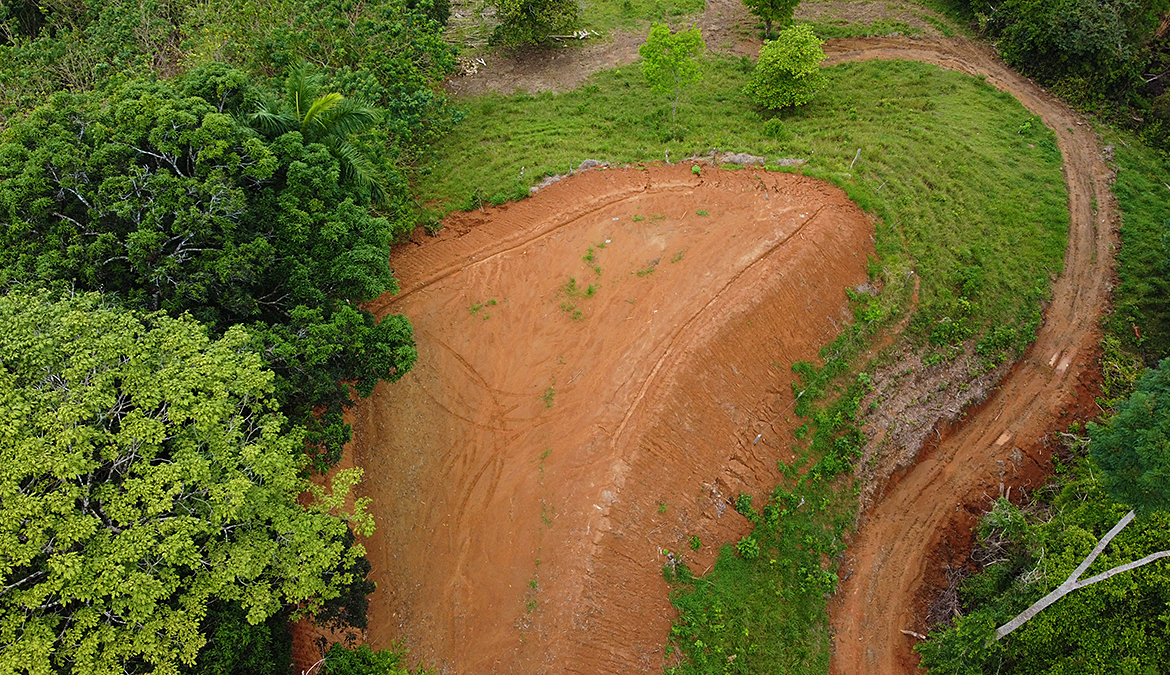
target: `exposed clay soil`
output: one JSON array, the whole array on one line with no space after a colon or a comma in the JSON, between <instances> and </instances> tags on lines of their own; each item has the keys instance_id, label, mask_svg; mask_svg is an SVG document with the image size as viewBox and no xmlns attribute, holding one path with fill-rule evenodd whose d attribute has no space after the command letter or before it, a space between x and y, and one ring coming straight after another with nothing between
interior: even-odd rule
<instances>
[{"instance_id":1,"label":"exposed clay soil","mask_svg":"<svg viewBox=\"0 0 1170 675\"><path fill-rule=\"evenodd\" d=\"M950 555L961 558L969 543L969 528L991 498L1012 487L1030 489L1038 485L1049 464L1045 436L1090 407L1098 337L1098 320L1106 306L1111 283L1111 262L1116 239L1116 211L1109 187L1112 176L1092 127L1062 103L1010 69L985 48L960 39L915 40L872 38L832 41L826 45L829 63L880 58L923 61L973 75L985 75L989 84L1011 93L1055 131L1064 161L1071 218L1064 270L1053 286L1053 297L1035 343L990 396L955 426L946 426L948 415L940 414L937 439L919 456L908 452L887 466L889 470L901 469L862 519L862 526L848 549L841 576L851 575L840 589L831 607L831 621L836 631L832 672L841 675L915 673L916 659L911 650L916 639L900 631L924 632L924 588L940 583Z\"/></svg>"},{"instance_id":2,"label":"exposed clay soil","mask_svg":"<svg viewBox=\"0 0 1170 675\"><path fill-rule=\"evenodd\" d=\"M742 536L750 527L725 501L743 491L761 495L779 480L776 460L791 461L791 362L810 359L847 316L846 288L865 283L867 256L873 255L873 223L837 187L791 174L706 169L700 178L682 165L582 172L506 207L449 216L441 235L399 248L392 258L403 292L374 304L377 313L404 312L414 324L420 355L416 368L395 385L382 385L354 414L354 458L367 470L361 493L372 498L379 529L367 544L379 590L372 598L368 642L377 649L402 639L416 658L444 673L617 673L662 671L664 642L673 614L661 574L663 546L680 551L691 534L713 543ZM710 545L688 559L698 572L710 566L715 553ZM591 298L565 291L571 277L580 291L598 285Z\"/></svg>"}]
</instances>

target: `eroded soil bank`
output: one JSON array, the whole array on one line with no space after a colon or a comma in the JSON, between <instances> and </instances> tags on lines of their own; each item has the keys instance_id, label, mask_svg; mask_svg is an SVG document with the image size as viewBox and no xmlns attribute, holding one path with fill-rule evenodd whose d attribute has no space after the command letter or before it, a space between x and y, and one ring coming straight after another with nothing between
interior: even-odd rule
<instances>
[{"instance_id":1,"label":"eroded soil bank","mask_svg":"<svg viewBox=\"0 0 1170 675\"><path fill-rule=\"evenodd\" d=\"M392 260L403 292L375 303L376 314L405 313L414 324L420 355L417 367L394 386L383 385L356 409L354 457L367 470L362 492L372 498L379 529L367 544L379 590L372 596L368 641L377 649L403 639L415 658L447 673L605 673L662 671L662 649L673 614L661 574L663 547L688 550L685 538L696 534L708 545L689 559L696 572L712 564L713 544L742 536L749 524L726 504L742 490L760 496L778 482L777 460L790 461L793 361L811 360L848 317L845 289L865 282L867 258L873 254L873 224L839 189L811 178L752 170L691 172L690 165L586 171L546 188L528 200L481 212L451 215L438 239L422 237L396 251Z\"/></svg>"}]
</instances>

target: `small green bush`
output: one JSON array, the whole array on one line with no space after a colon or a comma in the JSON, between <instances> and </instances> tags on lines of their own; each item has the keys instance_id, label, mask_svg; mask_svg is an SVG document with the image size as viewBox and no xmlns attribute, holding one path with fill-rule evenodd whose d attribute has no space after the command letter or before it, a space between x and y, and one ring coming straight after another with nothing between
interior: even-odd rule
<instances>
[{"instance_id":1,"label":"small green bush","mask_svg":"<svg viewBox=\"0 0 1170 675\"><path fill-rule=\"evenodd\" d=\"M780 32L776 40L765 43L754 72L745 89L745 93L760 106L773 110L807 104L826 83L826 78L820 71L819 63L825 59L821 41L808 25L791 26Z\"/></svg>"}]
</instances>

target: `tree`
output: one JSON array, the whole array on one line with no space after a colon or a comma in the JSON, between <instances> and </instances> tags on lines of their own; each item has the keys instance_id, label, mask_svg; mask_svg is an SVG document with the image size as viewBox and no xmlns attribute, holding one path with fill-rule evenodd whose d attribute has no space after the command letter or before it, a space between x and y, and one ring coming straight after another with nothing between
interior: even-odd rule
<instances>
[{"instance_id":1,"label":"tree","mask_svg":"<svg viewBox=\"0 0 1170 675\"><path fill-rule=\"evenodd\" d=\"M705 47L698 26L672 34L668 26L657 22L652 24L646 43L639 47L639 55L643 58L642 71L653 92L670 98L672 105L672 123L676 118L678 101L684 87L701 79L695 59Z\"/></svg>"},{"instance_id":2,"label":"tree","mask_svg":"<svg viewBox=\"0 0 1170 675\"><path fill-rule=\"evenodd\" d=\"M379 118L376 109L347 98L336 92L321 94L319 81L305 64L301 63L291 68L285 82L285 99L278 103L261 104L258 111L248 116L249 123L272 139L294 131L299 132L305 143L320 143L326 146L340 163L342 181L351 181L370 191L372 199L379 203L387 203L388 197L382 176L370 154L355 143L354 137L368 130L376 124Z\"/></svg>"},{"instance_id":3,"label":"tree","mask_svg":"<svg viewBox=\"0 0 1170 675\"><path fill-rule=\"evenodd\" d=\"M1141 512L1170 510L1170 358L1140 378L1131 397L1120 405L1107 425L1089 424L1091 454L1103 471L1102 487L1119 502L1133 507L1094 547L1063 583L996 630L995 640L1002 639L1049 606L1072 591L1079 589L1170 556L1170 550L1154 552L1137 560L1119 565L1084 580L1079 579L1118 534Z\"/></svg>"},{"instance_id":4,"label":"tree","mask_svg":"<svg viewBox=\"0 0 1170 675\"><path fill-rule=\"evenodd\" d=\"M246 73L211 65L170 82L129 81L109 92L60 93L0 134L0 282L0 288L21 284L48 284L115 294L134 307L178 316L187 311L218 335L240 323L255 337L251 344L276 373L275 394L288 418L308 429L306 440L322 468L335 462L350 434L341 412L353 403L353 390L367 397L379 380L395 380L409 370L417 357L408 320L391 315L378 322L355 304L398 289L388 264L390 244L397 235L413 229L405 180L393 171L383 175L388 197L378 217L369 212L370 189L344 179L343 157L294 128L267 141L239 120L263 94L249 87ZM336 97L306 116L309 133L332 137L334 146L344 148L339 129L364 120L364 115L341 115Z\"/></svg>"},{"instance_id":5,"label":"tree","mask_svg":"<svg viewBox=\"0 0 1170 675\"><path fill-rule=\"evenodd\" d=\"M136 672L175 673L180 666L192 666L208 638L203 627L213 603L232 603L253 627L290 607L294 616L317 610L352 580L344 573L365 550L344 545L347 528L368 536L374 526L360 498L349 515L342 511L348 491L361 478L361 469L339 472L329 493L303 479L303 430L288 427L271 397L273 376L249 348L249 333L235 326L214 342L195 320L110 308L94 293L53 301L48 294L0 296L0 580L0 672L101 674ZM306 490L312 497L306 506L297 501Z\"/></svg>"},{"instance_id":6,"label":"tree","mask_svg":"<svg viewBox=\"0 0 1170 675\"><path fill-rule=\"evenodd\" d=\"M744 5L755 15L762 19L765 24L765 37L770 40L773 36L772 31L773 21L781 27L791 26L795 9L800 0L744 0Z\"/></svg>"},{"instance_id":7,"label":"tree","mask_svg":"<svg viewBox=\"0 0 1170 675\"><path fill-rule=\"evenodd\" d=\"M572 30L578 21L579 7L576 0L495 0L501 23L493 30L492 41L496 44L508 46L517 46L543 43L551 35Z\"/></svg>"},{"instance_id":8,"label":"tree","mask_svg":"<svg viewBox=\"0 0 1170 675\"><path fill-rule=\"evenodd\" d=\"M820 62L826 58L821 47L823 43L813 32L810 26L802 25L787 28L780 32L776 40L765 42L755 69L744 91L758 104L772 110L801 105L809 102L817 92L825 86L826 80L819 67Z\"/></svg>"}]
</instances>

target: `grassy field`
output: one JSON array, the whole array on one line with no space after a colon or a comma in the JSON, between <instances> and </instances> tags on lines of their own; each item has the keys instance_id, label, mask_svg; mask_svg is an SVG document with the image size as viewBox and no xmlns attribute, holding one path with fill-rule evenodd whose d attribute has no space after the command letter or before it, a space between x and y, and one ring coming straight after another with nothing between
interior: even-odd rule
<instances>
[{"instance_id":1,"label":"grassy field","mask_svg":"<svg viewBox=\"0 0 1170 675\"><path fill-rule=\"evenodd\" d=\"M1106 133L1106 141L1114 145L1118 170L1113 190L1122 213L1121 234L1122 245L1116 257L1118 284L1115 290L1114 310L1108 319L1108 325L1123 341L1126 347L1140 353L1152 367L1160 359L1170 355L1170 160L1143 145L1129 134Z\"/></svg>"},{"instance_id":2,"label":"grassy field","mask_svg":"<svg viewBox=\"0 0 1170 675\"><path fill-rule=\"evenodd\" d=\"M828 67L829 87L807 107L774 118L760 112L740 91L751 69L748 60L714 59L703 62L703 80L684 95L676 124L671 122L668 101L650 94L637 65L600 73L583 89L563 94L487 96L465 102L468 115L461 128L438 147L438 161L418 177L419 200L437 210L449 210L521 198L544 176L567 172L588 157L617 164L683 158L715 149L808 160L804 173L824 177L842 186L862 207L881 217L876 248L883 260L915 270L922 280L921 306L915 334L941 344L979 333L993 321L1002 328L997 339L1008 346L1025 344L1038 323L1040 302L1047 297L1050 276L1060 272L1067 227L1067 197L1060 169L1060 156L1051 133L1013 99L979 80L920 63L874 62ZM943 334L933 327L945 316L951 333Z\"/></svg>"}]
</instances>

